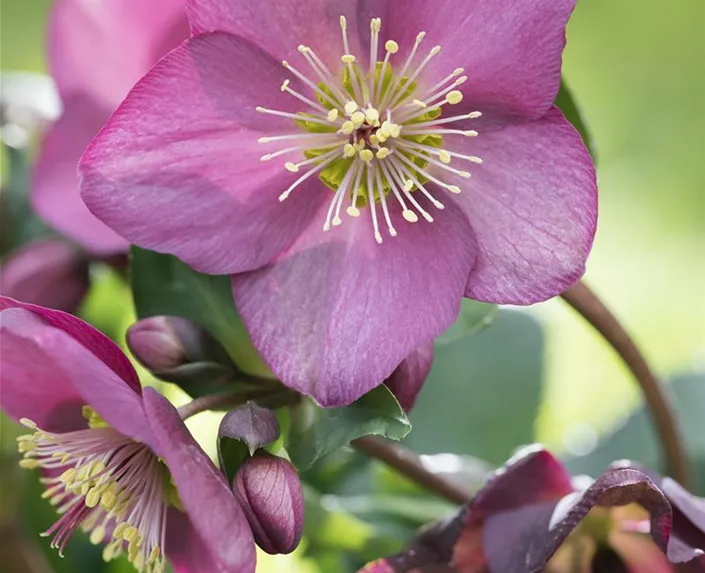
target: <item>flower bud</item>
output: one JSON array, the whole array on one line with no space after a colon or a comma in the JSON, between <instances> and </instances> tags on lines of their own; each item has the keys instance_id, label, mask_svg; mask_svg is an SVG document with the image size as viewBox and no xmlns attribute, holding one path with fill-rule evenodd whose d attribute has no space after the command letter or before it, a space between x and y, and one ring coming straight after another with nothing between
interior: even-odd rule
<instances>
[{"instance_id":1,"label":"flower bud","mask_svg":"<svg viewBox=\"0 0 705 573\"><path fill-rule=\"evenodd\" d=\"M302 486L296 470L292 464L286 460L260 450L255 456L248 459L239 469L233 482L233 491L244 512L252 530L254 538L260 548L271 554L289 554L296 549L301 539L303 527L304 505Z\"/></svg>"},{"instance_id":2,"label":"flower bud","mask_svg":"<svg viewBox=\"0 0 705 573\"><path fill-rule=\"evenodd\" d=\"M68 243L59 239L49 239L28 244L7 258L0 272L0 294L25 302L68 312L74 312L84 296L89 286L88 263L84 255Z\"/></svg>"},{"instance_id":3,"label":"flower bud","mask_svg":"<svg viewBox=\"0 0 705 573\"><path fill-rule=\"evenodd\" d=\"M137 359L148 369L155 372L161 372L171 370L189 362L187 346L192 353L196 353L200 345L201 329L189 321L180 317L158 316L141 320L131 326L127 333L127 342L130 349Z\"/></svg>"}]
</instances>

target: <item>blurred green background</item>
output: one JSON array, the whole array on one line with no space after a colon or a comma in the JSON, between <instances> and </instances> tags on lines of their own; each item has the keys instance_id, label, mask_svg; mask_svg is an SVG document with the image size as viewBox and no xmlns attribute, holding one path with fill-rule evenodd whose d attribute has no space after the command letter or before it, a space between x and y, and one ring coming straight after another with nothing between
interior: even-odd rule
<instances>
[{"instance_id":1,"label":"blurred green background","mask_svg":"<svg viewBox=\"0 0 705 573\"><path fill-rule=\"evenodd\" d=\"M705 461L700 415L705 411L705 392L699 390L705 381L705 328L705 4L700 0L675 0L667 5L653 0L580 0L569 27L564 74L591 132L597 157L601 199L599 228L586 279L632 333L656 369L666 380L689 373L683 407L688 406L689 443ZM640 404L634 381L605 344L559 299L525 310L502 310L489 328L470 338L439 344L436 365L412 419L414 429L407 443L420 453L449 452L467 454L498 464L518 445L538 439L569 456L596 453L574 463L583 471L598 471L606 446L598 445L601 436L622 426ZM44 21L49 0L1 0L1 70L43 70ZM325 521L325 543L314 533L312 545L355 553L370 540L367 522L376 522L359 504L355 506L327 496L319 506L334 512L342 507L357 521ZM130 323L131 313L113 297L117 291L128 302L130 293L109 275L94 291L83 311L101 327L118 334ZM316 563L288 558L264 559L258 571L324 572L344 569L332 552L320 551ZM622 428L621 442L605 458L630 456L655 457L652 435L642 419L644 434ZM14 475L3 464L0 485L7 493ZM364 480L344 487L357 496L370 482ZM400 538L403 530L384 523L376 524ZM6 493L1 496L5 516L18 514L10 511ZM0 563L8 548L1 531ZM213 426L197 421L199 436ZM390 477L377 478L372 487L379 489ZM309 511L309 518L319 523L318 509ZM5 439L13 430L6 424L2 428ZM27 552L34 548L35 539L27 540Z\"/></svg>"}]
</instances>

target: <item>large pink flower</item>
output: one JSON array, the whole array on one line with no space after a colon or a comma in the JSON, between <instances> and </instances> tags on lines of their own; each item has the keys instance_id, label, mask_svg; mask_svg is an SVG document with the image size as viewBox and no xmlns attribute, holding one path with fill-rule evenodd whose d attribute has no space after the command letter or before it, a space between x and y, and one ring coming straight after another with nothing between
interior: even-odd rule
<instances>
[{"instance_id":1,"label":"large pink flower","mask_svg":"<svg viewBox=\"0 0 705 573\"><path fill-rule=\"evenodd\" d=\"M35 211L52 226L96 254L112 254L126 249L128 243L91 214L80 199L77 170L78 160L89 143L132 87L160 57L188 36L188 27L184 11L184 0L57 0L52 7L49 23L48 53L49 65L64 104L64 114L51 128L44 139L32 181L32 200Z\"/></svg>"},{"instance_id":2,"label":"large pink flower","mask_svg":"<svg viewBox=\"0 0 705 573\"><path fill-rule=\"evenodd\" d=\"M125 551L140 572L163 573L165 558L170 558L179 573L193 573L206 570L220 573L253 572L255 565L254 541L246 519L223 477L189 433L175 409L153 389L143 391L128 359L113 342L85 322L68 314L0 297L0 332L3 340L0 356L0 404L4 412L30 428L32 433L19 439L19 448L26 456L19 464L26 468L44 468L46 493L61 515L46 533L52 538L52 545L61 551L72 534L81 527L95 543L105 543L104 557L107 561Z\"/></svg>"},{"instance_id":3,"label":"large pink flower","mask_svg":"<svg viewBox=\"0 0 705 573\"><path fill-rule=\"evenodd\" d=\"M90 210L128 240L152 250L173 253L201 272L232 275L234 299L257 347L274 372L289 385L330 406L349 403L384 380L411 351L445 330L456 318L463 295L492 302L530 304L561 293L582 275L596 226L595 168L578 134L552 104L559 86L566 24L576 0L497 1L481 0L293 0L286 2L254 2L243 0L188 0L187 9L195 36L165 57L138 84L81 159L82 194Z\"/></svg>"}]
</instances>

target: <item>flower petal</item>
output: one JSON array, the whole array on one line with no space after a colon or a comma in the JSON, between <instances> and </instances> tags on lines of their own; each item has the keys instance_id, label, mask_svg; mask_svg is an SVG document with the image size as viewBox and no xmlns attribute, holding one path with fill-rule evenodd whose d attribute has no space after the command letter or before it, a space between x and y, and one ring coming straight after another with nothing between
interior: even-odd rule
<instances>
[{"instance_id":1,"label":"flower petal","mask_svg":"<svg viewBox=\"0 0 705 573\"><path fill-rule=\"evenodd\" d=\"M30 243L14 252L4 260L0 274L0 293L4 296L23 299L28 302L70 312L74 312L86 293L89 286L88 273L88 262L84 255L66 241L59 239L47 239Z\"/></svg>"},{"instance_id":2,"label":"flower petal","mask_svg":"<svg viewBox=\"0 0 705 573\"><path fill-rule=\"evenodd\" d=\"M216 571L210 551L197 532L186 514L173 507L168 509L166 532L166 554L171 563L175 573L199 573L203 571Z\"/></svg>"},{"instance_id":3,"label":"flower petal","mask_svg":"<svg viewBox=\"0 0 705 573\"><path fill-rule=\"evenodd\" d=\"M672 573L674 569L666 555L655 545L649 536L622 532L613 532L610 536L610 544L617 554L621 557L628 569L629 573Z\"/></svg>"},{"instance_id":4,"label":"flower petal","mask_svg":"<svg viewBox=\"0 0 705 573\"><path fill-rule=\"evenodd\" d=\"M351 53L362 58L366 53L360 52L357 11L351 8L355 3L348 0L289 0L285 2L253 2L245 0L187 0L186 8L194 34L212 31L225 31L239 36L258 46L278 60L293 59L297 56L297 47L302 44L309 46L331 67L335 65L334 72L340 63L339 58L344 54L339 17L344 14L347 18ZM369 43L369 21L359 23L361 31L367 29L366 43ZM303 70L309 71L306 62L301 58Z\"/></svg>"},{"instance_id":5,"label":"flower petal","mask_svg":"<svg viewBox=\"0 0 705 573\"><path fill-rule=\"evenodd\" d=\"M91 0L60 0L53 5L50 17L48 56L52 73L62 95L83 94L111 110L115 108L135 82L147 71L156 60L189 35L184 9L184 0L109 0L98 2Z\"/></svg>"},{"instance_id":6,"label":"flower petal","mask_svg":"<svg viewBox=\"0 0 705 573\"><path fill-rule=\"evenodd\" d=\"M186 512L196 532L209 552L212 565L208 570L214 573L254 572L256 558L253 537L243 513L222 476L188 431L173 406L152 388L146 388L144 395L144 404L162 456L165 460Z\"/></svg>"},{"instance_id":7,"label":"flower petal","mask_svg":"<svg viewBox=\"0 0 705 573\"><path fill-rule=\"evenodd\" d=\"M43 140L41 150L32 176L31 193L32 206L41 217L55 229L79 243L92 253L103 255L126 251L128 243L93 215L81 200L78 187L78 161L91 140L109 117L109 110L97 106L92 99L77 94L64 100L65 107L63 115L50 129Z\"/></svg>"},{"instance_id":8,"label":"flower petal","mask_svg":"<svg viewBox=\"0 0 705 573\"><path fill-rule=\"evenodd\" d=\"M466 295L477 300L508 304L530 304L548 299L563 292L582 276L595 233L597 218L597 194L595 170L590 157L579 135L555 107L542 120L508 127L498 131L481 133L478 138L463 138L456 147L460 152L484 158L484 163L473 170L472 180L449 175L446 180L461 187L462 193L452 196L466 214L477 237L479 249L478 260L469 278Z\"/></svg>"},{"instance_id":9,"label":"flower petal","mask_svg":"<svg viewBox=\"0 0 705 573\"><path fill-rule=\"evenodd\" d=\"M577 0L507 0L500 2L481 0L406 0L402 2L391 0L363 0L361 9L366 16L381 16L383 37L399 42L403 59L413 45L419 32L426 31L426 37L420 52L423 56L436 44L443 49L425 69L421 77L428 88L436 84L458 67L464 68L470 79L461 87L466 99L454 110L463 113L479 110L485 114L485 119L495 122L499 118L537 119L547 113L555 98L560 84L562 51L565 45L565 27ZM419 63L422 56L416 56Z\"/></svg>"},{"instance_id":10,"label":"flower petal","mask_svg":"<svg viewBox=\"0 0 705 573\"><path fill-rule=\"evenodd\" d=\"M43 320L29 311L17 308L0 311L0 333L2 340L2 352L0 352L0 404L4 412L14 419L29 418L47 431L72 431L86 426L80 410L85 402L66 377L57 375L56 366L51 358L44 353L38 340L40 333L49 328Z\"/></svg>"},{"instance_id":11,"label":"flower petal","mask_svg":"<svg viewBox=\"0 0 705 573\"><path fill-rule=\"evenodd\" d=\"M418 395L427 377L432 365L434 353L434 344L432 339L415 350L402 361L385 383L395 396L403 408L408 412L414 407Z\"/></svg>"},{"instance_id":12,"label":"flower petal","mask_svg":"<svg viewBox=\"0 0 705 573\"><path fill-rule=\"evenodd\" d=\"M398 237L386 237L382 245L376 244L367 208L359 219L349 219L328 233L322 231L325 210L294 245L269 266L254 272L232 277L235 302L255 345L275 374L287 385L313 397L325 407L349 404L385 380L409 353L444 331L457 317L462 297L462 286L474 262L474 237L461 212L449 204L432 225L423 220L409 225L402 220L396 204L390 210L392 221L400 221Z\"/></svg>"},{"instance_id":13,"label":"flower petal","mask_svg":"<svg viewBox=\"0 0 705 573\"><path fill-rule=\"evenodd\" d=\"M120 348L108 337L84 321L72 315L60 311L45 308L31 304L21 302L0 295L0 311L10 308L21 308L32 312L37 315L48 324L66 333L91 352L111 369L136 393L141 394L141 385L135 369Z\"/></svg>"},{"instance_id":14,"label":"flower petal","mask_svg":"<svg viewBox=\"0 0 705 573\"><path fill-rule=\"evenodd\" d=\"M308 180L288 201L280 202L278 197L296 178L274 162L260 162L259 156L272 150L270 145L257 145L260 135L292 128L290 121L255 112L257 104L286 111L296 111L296 101L279 90L284 71L276 62L253 45L226 33L202 35L185 43L161 60L130 94L81 159L82 196L91 211L128 240L148 249L174 254L198 270L216 274L241 272L262 267L292 242L309 221L317 206L327 197L318 181Z\"/></svg>"}]
</instances>

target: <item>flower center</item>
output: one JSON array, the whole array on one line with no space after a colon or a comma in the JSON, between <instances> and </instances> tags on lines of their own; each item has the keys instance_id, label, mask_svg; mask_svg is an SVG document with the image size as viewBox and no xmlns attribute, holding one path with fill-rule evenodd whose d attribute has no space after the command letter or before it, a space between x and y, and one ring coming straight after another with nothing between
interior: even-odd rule
<instances>
[{"instance_id":1,"label":"flower center","mask_svg":"<svg viewBox=\"0 0 705 573\"><path fill-rule=\"evenodd\" d=\"M148 447L126 437L108 425L89 407L84 407L84 414L89 421L89 429L57 434L42 430L30 420L24 419L20 422L35 432L18 438L18 450L24 454L19 466L27 469L44 468L54 475L64 470L58 477L45 477L40 480L47 488L42 497L47 498L61 516L42 536L54 536L51 545L62 553L68 540L79 527L89 535L92 543L97 544L110 539L103 552L103 558L108 561L119 556L126 549L129 560L139 572L162 573L166 570L164 554L166 513L169 503L169 476L167 469Z\"/></svg>"},{"instance_id":2,"label":"flower center","mask_svg":"<svg viewBox=\"0 0 705 573\"><path fill-rule=\"evenodd\" d=\"M258 112L290 118L300 129L296 133L260 138L262 144L279 143L287 146L262 156L262 162L290 154L303 154L305 160L285 163L285 168L294 174L306 170L279 198L282 202L302 183L316 174L334 193L322 229L327 231L342 224L341 214L343 205L347 204L346 213L355 219L361 215L361 208L369 207L376 241L381 244L384 240L380 230L385 225L391 238L397 235L391 207L396 200L406 223L417 223L420 215L430 223L435 219L417 200L418 192L439 211L445 207L438 198L439 188L455 194L460 193L462 188L443 180L449 175L470 179L470 172L450 166L454 159L480 164L481 158L450 151L444 147L444 138L478 136L477 131L453 128L452 123L481 117L478 111L442 118L445 107L459 104L464 98L459 88L467 79L459 67L431 88L421 88L418 81L426 67L441 50L440 46L433 47L423 59L416 58L426 33L420 32L407 57L396 71L391 58L399 52L399 45L391 39L384 44L385 56L379 61L381 18L371 19L370 66L362 64L350 50L345 16L340 16L343 52L339 73L334 74L309 46L300 45L298 49L317 79L313 81L285 60L282 65L311 90L309 97L292 89L290 79L284 82L280 89L306 105L306 111L290 113L258 107Z\"/></svg>"}]
</instances>

